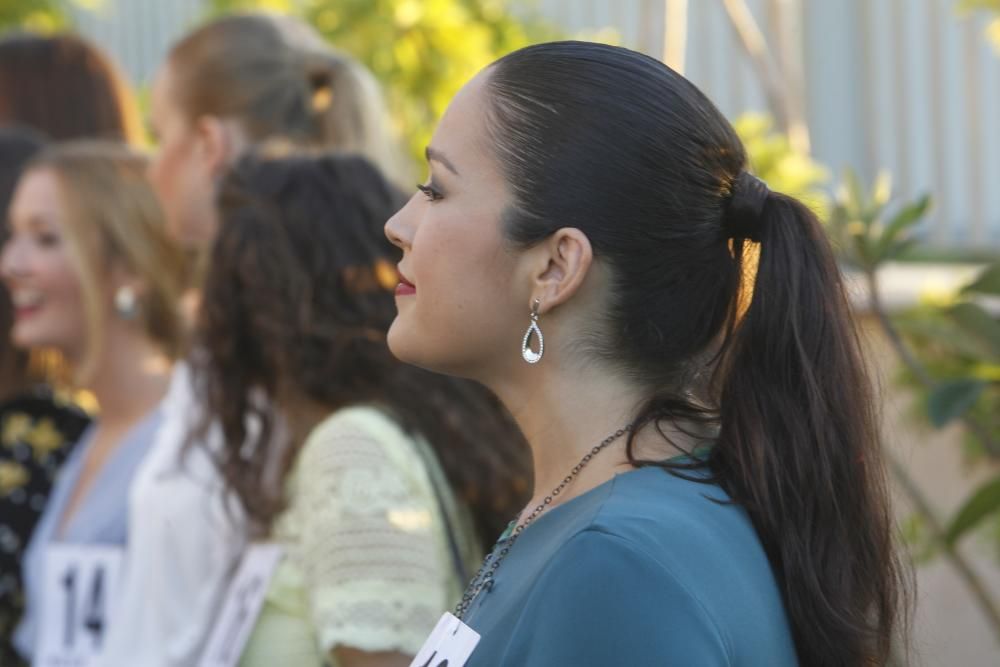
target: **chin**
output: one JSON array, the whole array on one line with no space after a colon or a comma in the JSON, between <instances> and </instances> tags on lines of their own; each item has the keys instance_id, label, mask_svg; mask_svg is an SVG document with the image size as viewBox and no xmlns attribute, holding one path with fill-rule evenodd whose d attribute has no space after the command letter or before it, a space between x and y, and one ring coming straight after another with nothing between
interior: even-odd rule
<instances>
[{"instance_id":1,"label":"chin","mask_svg":"<svg viewBox=\"0 0 1000 667\"><path fill-rule=\"evenodd\" d=\"M395 358L404 363L422 368L426 370L438 373L451 374L434 354L428 354L428 350L420 344L420 337L415 335L412 331L408 331L400 325L398 315L387 333L387 346Z\"/></svg>"},{"instance_id":2,"label":"chin","mask_svg":"<svg viewBox=\"0 0 1000 667\"><path fill-rule=\"evenodd\" d=\"M399 317L398 314L389 329L386 340L389 350L395 358L402 362L416 365L420 365L417 357L414 353L412 342L412 336L400 331Z\"/></svg>"},{"instance_id":3,"label":"chin","mask_svg":"<svg viewBox=\"0 0 1000 667\"><path fill-rule=\"evenodd\" d=\"M50 347L47 337L40 336L28 329L15 325L11 331L10 340L14 347L24 350L41 347Z\"/></svg>"},{"instance_id":4,"label":"chin","mask_svg":"<svg viewBox=\"0 0 1000 667\"><path fill-rule=\"evenodd\" d=\"M42 327L30 325L21 325L15 324L10 335L10 340L14 347L23 350L39 349L41 348L54 350L65 355L68 347L65 342L71 337L62 332L45 331Z\"/></svg>"}]
</instances>

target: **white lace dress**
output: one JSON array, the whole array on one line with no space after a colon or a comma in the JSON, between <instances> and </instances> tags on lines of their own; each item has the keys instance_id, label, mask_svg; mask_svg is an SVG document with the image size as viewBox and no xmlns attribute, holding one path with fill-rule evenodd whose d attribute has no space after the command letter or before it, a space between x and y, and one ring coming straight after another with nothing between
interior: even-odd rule
<instances>
[{"instance_id":1,"label":"white lace dress","mask_svg":"<svg viewBox=\"0 0 1000 667\"><path fill-rule=\"evenodd\" d=\"M440 494L464 563L475 563L477 556L468 514L459 510L430 449L422 440L409 437L384 413L372 407L351 407L334 413L313 430L302 449L287 483L289 506L274 524L273 537L288 550L273 578L262 611L240 663L242 667L334 665L330 651L339 644L370 651L397 651L415 655L444 610L452 608L466 582L460 581L438 494Z\"/></svg>"}]
</instances>

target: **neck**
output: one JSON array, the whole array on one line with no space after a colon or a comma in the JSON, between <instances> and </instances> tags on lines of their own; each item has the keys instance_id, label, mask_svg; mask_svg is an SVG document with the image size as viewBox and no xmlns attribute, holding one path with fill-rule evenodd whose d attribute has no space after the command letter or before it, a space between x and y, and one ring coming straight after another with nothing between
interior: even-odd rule
<instances>
[{"instance_id":1,"label":"neck","mask_svg":"<svg viewBox=\"0 0 1000 667\"><path fill-rule=\"evenodd\" d=\"M547 356L536 366L520 365L506 381L490 385L514 416L531 447L534 466L535 490L529 508L533 508L559 485L586 454L608 437L631 423L645 396L642 391L601 366L577 364ZM559 496L559 501L564 502L612 478L615 474L632 469L625 453L627 434L617 439L595 456ZM643 428L636 436L636 454L653 458L668 458L674 451L653 428Z\"/></svg>"},{"instance_id":2,"label":"neck","mask_svg":"<svg viewBox=\"0 0 1000 667\"><path fill-rule=\"evenodd\" d=\"M137 332L117 323L108 328L104 346L92 374L85 383L85 388L94 394L100 409L101 427L114 427L134 422L150 411L163 399L168 387L171 364L158 349L154 342Z\"/></svg>"}]
</instances>

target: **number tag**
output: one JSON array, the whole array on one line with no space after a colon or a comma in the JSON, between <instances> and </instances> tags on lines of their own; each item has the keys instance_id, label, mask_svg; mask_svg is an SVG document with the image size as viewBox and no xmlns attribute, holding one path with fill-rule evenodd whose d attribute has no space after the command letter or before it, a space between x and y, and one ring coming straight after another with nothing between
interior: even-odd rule
<instances>
[{"instance_id":1,"label":"number tag","mask_svg":"<svg viewBox=\"0 0 1000 667\"><path fill-rule=\"evenodd\" d=\"M55 544L47 548L44 565L44 578L40 630L34 665L38 667L84 667L101 654L108 619L116 596L124 551L119 547L61 544Z\"/></svg>"},{"instance_id":2,"label":"number tag","mask_svg":"<svg viewBox=\"0 0 1000 667\"><path fill-rule=\"evenodd\" d=\"M200 667L234 667L239 660L262 608L270 581L283 555L283 546L272 544L256 544L248 548L231 583L219 617L214 627L200 663Z\"/></svg>"},{"instance_id":3,"label":"number tag","mask_svg":"<svg viewBox=\"0 0 1000 667\"><path fill-rule=\"evenodd\" d=\"M441 618L429 637L412 662L409 667L463 667L480 641L480 635L452 614L446 612Z\"/></svg>"}]
</instances>

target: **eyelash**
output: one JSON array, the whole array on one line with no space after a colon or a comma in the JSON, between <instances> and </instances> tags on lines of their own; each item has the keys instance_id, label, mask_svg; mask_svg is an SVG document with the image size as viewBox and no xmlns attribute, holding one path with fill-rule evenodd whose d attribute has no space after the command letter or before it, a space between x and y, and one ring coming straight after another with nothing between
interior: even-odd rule
<instances>
[{"instance_id":1,"label":"eyelash","mask_svg":"<svg viewBox=\"0 0 1000 667\"><path fill-rule=\"evenodd\" d=\"M417 184L417 189L431 202L437 201L443 198L443 194L431 186L421 184Z\"/></svg>"}]
</instances>

